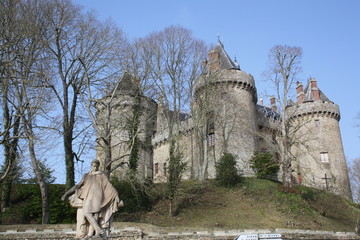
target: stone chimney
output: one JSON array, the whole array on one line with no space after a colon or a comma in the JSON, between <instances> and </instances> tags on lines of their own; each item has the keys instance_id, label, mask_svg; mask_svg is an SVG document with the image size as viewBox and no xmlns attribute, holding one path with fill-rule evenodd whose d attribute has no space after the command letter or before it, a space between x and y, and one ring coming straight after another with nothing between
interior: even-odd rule
<instances>
[{"instance_id":1,"label":"stone chimney","mask_svg":"<svg viewBox=\"0 0 360 240\"><path fill-rule=\"evenodd\" d=\"M311 87L311 91L313 99L313 100L317 101L315 100L320 100L320 96L319 89L317 86L317 82L315 78L311 78L310 81Z\"/></svg>"},{"instance_id":2,"label":"stone chimney","mask_svg":"<svg viewBox=\"0 0 360 240\"><path fill-rule=\"evenodd\" d=\"M165 113L166 115L166 109L164 105L164 100L162 96L159 96L157 104L157 130L159 131L163 131L167 126L166 122L167 124Z\"/></svg>"},{"instance_id":3,"label":"stone chimney","mask_svg":"<svg viewBox=\"0 0 360 240\"><path fill-rule=\"evenodd\" d=\"M275 111L277 111L276 100L274 96L273 95L270 99L271 108Z\"/></svg>"},{"instance_id":4,"label":"stone chimney","mask_svg":"<svg viewBox=\"0 0 360 240\"><path fill-rule=\"evenodd\" d=\"M218 51L216 50L212 50L208 53L209 63L209 71L211 72L213 71L217 71L221 69L220 64L220 55Z\"/></svg>"},{"instance_id":5,"label":"stone chimney","mask_svg":"<svg viewBox=\"0 0 360 240\"><path fill-rule=\"evenodd\" d=\"M303 90L303 86L301 82L297 82L296 93L297 91L297 102L298 104L303 103L303 102L305 98L305 94Z\"/></svg>"}]
</instances>

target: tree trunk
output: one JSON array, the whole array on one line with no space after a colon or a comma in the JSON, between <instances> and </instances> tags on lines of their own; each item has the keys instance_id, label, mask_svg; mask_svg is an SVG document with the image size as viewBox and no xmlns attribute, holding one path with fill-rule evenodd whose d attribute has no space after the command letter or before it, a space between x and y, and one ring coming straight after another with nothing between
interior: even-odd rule
<instances>
[{"instance_id":1,"label":"tree trunk","mask_svg":"<svg viewBox=\"0 0 360 240\"><path fill-rule=\"evenodd\" d=\"M3 211L10 206L10 198L12 187L13 181L15 177L16 173L16 168L15 168L17 157L18 139L20 128L20 119L19 115L21 114L17 110L17 116L14 121L14 123L11 122L11 118L9 113L9 109L7 107L7 103L4 103L5 107L4 108L4 117L5 121L4 126L6 129L10 129L10 127L13 123L13 135L11 140L10 131L6 133L4 138L5 142L4 146L5 150L5 157L4 172L8 167L9 169L8 173L3 182L2 187L1 206L1 210Z\"/></svg>"},{"instance_id":2,"label":"tree trunk","mask_svg":"<svg viewBox=\"0 0 360 240\"><path fill-rule=\"evenodd\" d=\"M169 201L169 216L172 217L176 214L174 214L174 208L173 210L174 206L174 202L173 198L170 198Z\"/></svg>"},{"instance_id":3,"label":"tree trunk","mask_svg":"<svg viewBox=\"0 0 360 240\"><path fill-rule=\"evenodd\" d=\"M66 93L64 93L63 116L63 131L64 131L63 135L64 141L65 163L66 169L66 190L70 189L71 187L75 185L75 173L74 156L73 147L72 149L73 141L73 134L75 122L75 114L77 105L78 91L76 87L77 86L73 86L73 98L71 104L71 108L69 107L69 103L68 88L64 86L66 86L66 82L65 78L63 83L64 87L63 88Z\"/></svg>"},{"instance_id":4,"label":"tree trunk","mask_svg":"<svg viewBox=\"0 0 360 240\"><path fill-rule=\"evenodd\" d=\"M23 118L25 131L28 139L28 147L30 155L31 163L38 183L40 188L42 201L42 224L47 224L50 222L49 203L48 192L48 188L47 184L44 179L43 175L38 165L38 159L37 161L35 150L34 135L32 131L32 127L31 123L29 124L25 118L24 116Z\"/></svg>"},{"instance_id":5,"label":"tree trunk","mask_svg":"<svg viewBox=\"0 0 360 240\"><path fill-rule=\"evenodd\" d=\"M282 172L283 170L282 176L283 186L287 188L291 188L292 186L291 176L292 170L290 153L291 149L291 146L289 142L289 138L288 133L286 129L286 126L283 126L282 137L282 155Z\"/></svg>"},{"instance_id":6,"label":"tree trunk","mask_svg":"<svg viewBox=\"0 0 360 240\"><path fill-rule=\"evenodd\" d=\"M50 221L49 205L48 190L48 186L44 179L38 166L35 151L33 139L30 136L29 141L29 149L31 161L36 177L38 183L40 188L42 201L42 224L48 224Z\"/></svg>"},{"instance_id":7,"label":"tree trunk","mask_svg":"<svg viewBox=\"0 0 360 240\"><path fill-rule=\"evenodd\" d=\"M67 190L71 188L71 187L75 185L75 181L74 162L74 156L72 146L73 137L72 130L70 127L65 127L64 125L64 146L65 156L66 176L66 188Z\"/></svg>"},{"instance_id":8,"label":"tree trunk","mask_svg":"<svg viewBox=\"0 0 360 240\"><path fill-rule=\"evenodd\" d=\"M111 139L111 135L108 135L108 139L106 139L105 148L105 159L104 161L105 173L109 178L111 171L111 166L112 154Z\"/></svg>"},{"instance_id":9,"label":"tree trunk","mask_svg":"<svg viewBox=\"0 0 360 240\"><path fill-rule=\"evenodd\" d=\"M111 172L112 148L111 143L112 145L111 126L111 119L112 109L111 100L106 107L106 117L105 115L106 120L104 128L105 128L105 134L103 139L105 155L104 164L104 171L107 176L108 177L109 177Z\"/></svg>"}]
</instances>

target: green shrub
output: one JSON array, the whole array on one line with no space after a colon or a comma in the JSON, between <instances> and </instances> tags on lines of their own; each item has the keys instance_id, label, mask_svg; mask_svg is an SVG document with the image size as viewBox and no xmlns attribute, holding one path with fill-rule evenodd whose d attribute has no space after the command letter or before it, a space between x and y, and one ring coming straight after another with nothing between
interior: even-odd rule
<instances>
[{"instance_id":1,"label":"green shrub","mask_svg":"<svg viewBox=\"0 0 360 240\"><path fill-rule=\"evenodd\" d=\"M279 170L279 165L274 159L272 154L267 152L263 153L255 153L253 157L250 160L250 166L255 172L257 178L270 178L276 174Z\"/></svg>"},{"instance_id":2,"label":"green shrub","mask_svg":"<svg viewBox=\"0 0 360 240\"><path fill-rule=\"evenodd\" d=\"M10 224L17 223L25 224L34 223L41 224L42 209L42 205L41 196L39 185L35 184L17 184L13 186L15 190L13 193L13 196L11 201L12 205L10 209L8 209L4 217L8 216L9 219L2 219ZM71 207L68 201L61 201L61 197L65 190L65 185L55 184L49 184L49 203L50 219L50 223L54 224L65 223L74 223L76 220L76 208ZM10 219L13 214L16 215L16 219Z\"/></svg>"},{"instance_id":3,"label":"green shrub","mask_svg":"<svg viewBox=\"0 0 360 240\"><path fill-rule=\"evenodd\" d=\"M232 187L238 184L241 180L241 176L236 166L236 162L235 158L232 154L228 153L224 153L217 164L216 165L216 181L219 186L228 187Z\"/></svg>"},{"instance_id":4,"label":"green shrub","mask_svg":"<svg viewBox=\"0 0 360 240\"><path fill-rule=\"evenodd\" d=\"M146 182L141 182L135 178L131 178L122 180L116 178L112 178L111 181L113 185L116 189L118 191L119 197L124 203L124 207L120 209L123 212L129 213L133 213L150 210L152 205L152 200L151 202L152 197L151 193L152 183Z\"/></svg>"}]
</instances>

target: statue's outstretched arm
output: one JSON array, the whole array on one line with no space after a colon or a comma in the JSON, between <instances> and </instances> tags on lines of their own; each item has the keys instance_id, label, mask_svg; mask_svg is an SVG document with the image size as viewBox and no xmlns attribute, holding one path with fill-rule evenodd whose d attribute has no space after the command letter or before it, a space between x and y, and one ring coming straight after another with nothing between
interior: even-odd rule
<instances>
[{"instance_id":1,"label":"statue's outstretched arm","mask_svg":"<svg viewBox=\"0 0 360 240\"><path fill-rule=\"evenodd\" d=\"M65 199L66 198L76 191L77 187L77 185L74 185L73 187L66 192L65 193L62 197L61 200L64 201Z\"/></svg>"},{"instance_id":2,"label":"statue's outstretched arm","mask_svg":"<svg viewBox=\"0 0 360 240\"><path fill-rule=\"evenodd\" d=\"M82 179L79 183L75 185L66 192L65 193L62 197L61 200L64 201L65 199L66 198L72 194L83 185L85 177L88 174L85 174Z\"/></svg>"}]
</instances>

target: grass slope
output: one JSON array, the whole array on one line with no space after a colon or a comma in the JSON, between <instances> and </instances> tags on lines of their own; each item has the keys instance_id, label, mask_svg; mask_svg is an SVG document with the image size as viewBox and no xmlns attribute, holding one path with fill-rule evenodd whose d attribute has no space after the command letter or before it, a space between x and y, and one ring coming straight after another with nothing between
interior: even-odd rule
<instances>
[{"instance_id":1,"label":"grass slope","mask_svg":"<svg viewBox=\"0 0 360 240\"><path fill-rule=\"evenodd\" d=\"M292 192L284 191L281 184L267 180L245 178L239 186L229 189L216 186L213 181L201 182L184 182L182 188L182 197L179 197L177 202L179 209L177 216L173 217L168 217L168 202L165 200L160 200L154 205L153 210L143 215L140 222L147 223L163 227L195 228L202 229L272 229L279 228L347 231L353 232L355 227L357 218L360 216L360 210L358 206L338 196L333 195L328 192L299 186L290 190Z\"/></svg>"},{"instance_id":2,"label":"grass slope","mask_svg":"<svg viewBox=\"0 0 360 240\"><path fill-rule=\"evenodd\" d=\"M173 217L168 216L168 202L164 197L165 185L155 185L157 199L153 204L149 212L126 213L124 208L115 215L114 221L120 223L139 224L170 228L173 231L189 229L272 229L279 228L325 230L353 232L356 224L357 219L360 215L360 207L351 202L328 192L301 186L297 186L290 191L285 191L281 184L272 181L252 178L245 178L238 186L230 189L216 186L214 181L199 182L195 181L186 181L182 183L180 194L176 203L178 207L177 215ZM41 204L40 193L37 185L26 184L14 186L12 201L12 206L0 215L3 224L28 224L41 222ZM76 211L66 202L61 201L60 197L64 191L64 185L50 185L50 194L52 223L71 223L75 221ZM124 198L125 204L131 209L130 199ZM125 189L119 189L119 195L125 197Z\"/></svg>"}]
</instances>

